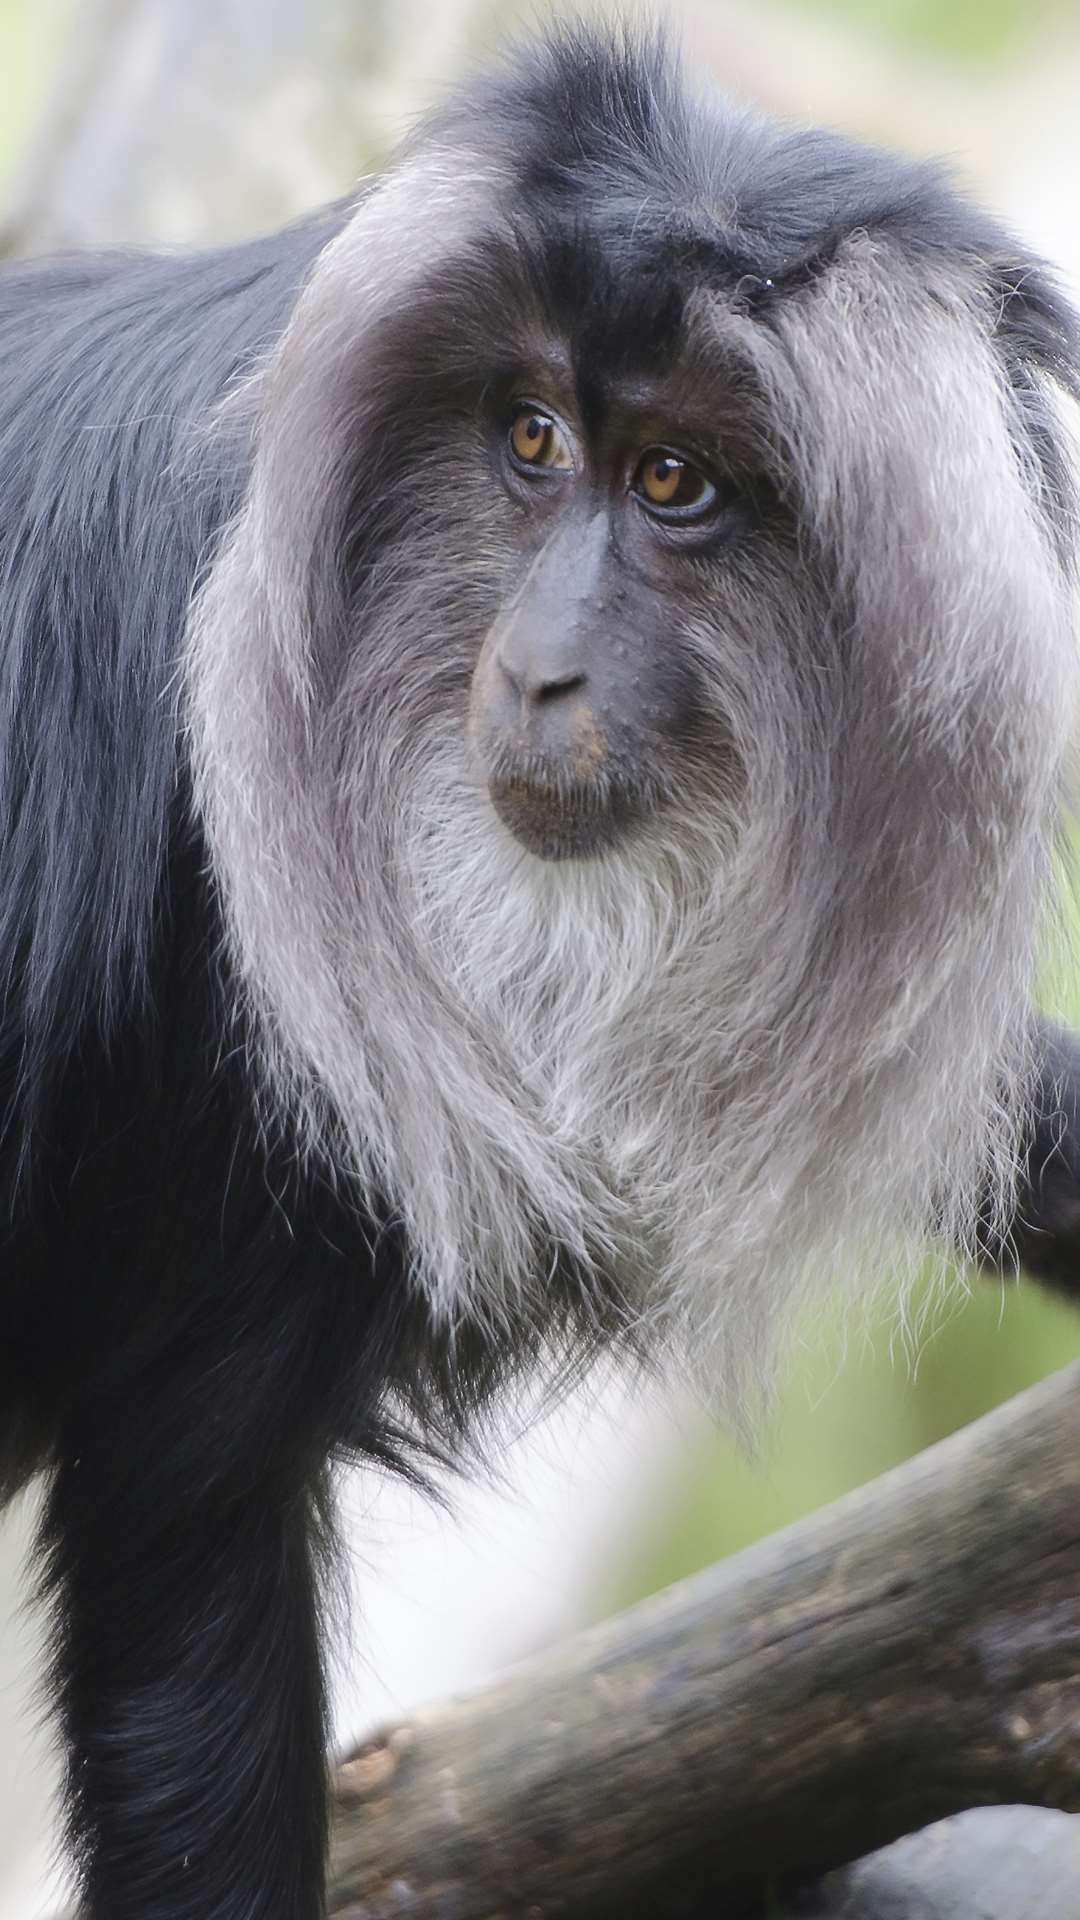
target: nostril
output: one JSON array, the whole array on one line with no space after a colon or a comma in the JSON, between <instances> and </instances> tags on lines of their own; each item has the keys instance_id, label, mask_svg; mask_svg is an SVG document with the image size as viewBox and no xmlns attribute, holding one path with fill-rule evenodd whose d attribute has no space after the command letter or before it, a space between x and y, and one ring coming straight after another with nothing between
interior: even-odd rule
<instances>
[{"instance_id":1,"label":"nostril","mask_svg":"<svg viewBox=\"0 0 1080 1920\"><path fill-rule=\"evenodd\" d=\"M587 676L582 672L570 672L558 677L550 676L529 689L529 695L534 702L539 705L551 704L564 696L579 691L585 686Z\"/></svg>"},{"instance_id":2,"label":"nostril","mask_svg":"<svg viewBox=\"0 0 1080 1920\"><path fill-rule=\"evenodd\" d=\"M581 691L587 683L587 674L572 657L568 659L565 652L560 660L557 650L551 647L535 649L530 655L511 647L500 647L494 655L495 672L512 698L527 708L554 705L565 697Z\"/></svg>"}]
</instances>

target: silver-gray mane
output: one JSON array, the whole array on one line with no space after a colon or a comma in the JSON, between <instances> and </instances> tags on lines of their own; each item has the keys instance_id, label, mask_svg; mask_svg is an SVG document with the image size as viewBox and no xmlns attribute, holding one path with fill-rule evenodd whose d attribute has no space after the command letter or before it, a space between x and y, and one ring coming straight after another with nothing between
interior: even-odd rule
<instances>
[{"instance_id":1,"label":"silver-gray mane","mask_svg":"<svg viewBox=\"0 0 1080 1920\"><path fill-rule=\"evenodd\" d=\"M732 285L703 281L688 308L683 353L724 414L737 412L797 529L695 574L670 612L663 645L688 651L729 730L738 774L688 758L651 826L602 859L546 864L518 846L498 820L471 763L465 717L471 667L507 587L499 518L479 422L417 357L414 313L482 281L487 248L518 245L529 196L507 153L448 118L410 145L322 256L272 360L233 405L254 434L250 484L193 609L188 645L189 715L198 785L236 971L255 1018L268 1106L288 1100L307 1152L323 1155L405 1224L415 1284L445 1326L541 1316L550 1258L563 1247L581 1264L584 1311L615 1287L627 1328L677 1342L735 1404L813 1286L853 1274L869 1285L925 1243L970 1247L980 1213L1007 1217L1027 1091L1030 999L1078 693L1074 576L1048 512L996 334L1000 301L981 256L852 219L817 269L780 288L764 316ZM515 316L492 295L491 340L461 330L460 358L483 379L505 331L527 338L539 320L527 290ZM726 173L694 216L725 231L738 219ZM730 171L739 123L699 161ZM349 514L370 530L353 552Z\"/></svg>"}]
</instances>

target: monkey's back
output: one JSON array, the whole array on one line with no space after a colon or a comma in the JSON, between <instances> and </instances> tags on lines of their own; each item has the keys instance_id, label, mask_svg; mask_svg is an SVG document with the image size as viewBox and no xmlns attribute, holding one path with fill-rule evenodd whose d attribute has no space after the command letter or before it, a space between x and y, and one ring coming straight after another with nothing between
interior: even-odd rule
<instances>
[{"instance_id":1,"label":"monkey's back","mask_svg":"<svg viewBox=\"0 0 1080 1920\"><path fill-rule=\"evenodd\" d=\"M222 941L180 753L180 653L190 593L245 483L248 457L242 435L210 430L215 409L278 337L311 265L346 214L333 208L299 227L244 248L183 258L121 254L16 264L0 275L0 1028L0 1496L38 1462L90 1350L112 1353L113 1371L142 1366L161 1333L163 1297L186 1286L197 1339L198 1289L179 1277L227 1258L238 1278L281 1264L265 1240L288 1233L267 1191L270 1150L260 1141L238 1035L235 1061L222 1064L216 957ZM182 1342L183 1304L170 1299L169 1322Z\"/></svg>"}]
</instances>

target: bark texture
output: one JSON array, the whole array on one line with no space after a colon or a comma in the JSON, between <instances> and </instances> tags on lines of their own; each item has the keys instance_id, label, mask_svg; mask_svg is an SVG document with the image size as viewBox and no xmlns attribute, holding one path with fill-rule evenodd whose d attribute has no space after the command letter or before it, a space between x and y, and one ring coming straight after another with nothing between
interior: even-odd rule
<instances>
[{"instance_id":1,"label":"bark texture","mask_svg":"<svg viewBox=\"0 0 1080 1920\"><path fill-rule=\"evenodd\" d=\"M529 1663L482 1692L421 1714L373 1739L340 1768L331 1913L357 1920L421 1914L431 1920L607 1916L765 1913L767 1898L963 1808L1016 1802L1080 1809L1080 1365L1075 1365L867 1487L700 1576Z\"/></svg>"}]
</instances>

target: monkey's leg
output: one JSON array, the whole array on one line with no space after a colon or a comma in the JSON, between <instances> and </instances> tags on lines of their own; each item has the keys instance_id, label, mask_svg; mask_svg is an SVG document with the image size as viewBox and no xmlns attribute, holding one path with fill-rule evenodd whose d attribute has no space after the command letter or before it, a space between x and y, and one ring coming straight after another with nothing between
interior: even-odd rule
<instances>
[{"instance_id":1,"label":"monkey's leg","mask_svg":"<svg viewBox=\"0 0 1080 1920\"><path fill-rule=\"evenodd\" d=\"M187 1500L153 1454L162 1430L159 1407L146 1403L143 1419L116 1419L108 1406L72 1435L55 1474L43 1532L47 1574L57 1598L56 1678L69 1755L69 1820L84 1891L86 1920L322 1920L326 1814L323 1692L316 1627L313 1501L308 1490L277 1485L237 1488ZM205 1459L206 1435L190 1439Z\"/></svg>"},{"instance_id":2,"label":"monkey's leg","mask_svg":"<svg viewBox=\"0 0 1080 1920\"><path fill-rule=\"evenodd\" d=\"M985 1249L987 1260L998 1266L1019 1263L1026 1273L1080 1299L1080 1035L1042 1019L1038 1025L1039 1076L1035 1126L1025 1161L1016 1217L1006 1245L989 1243Z\"/></svg>"}]
</instances>

